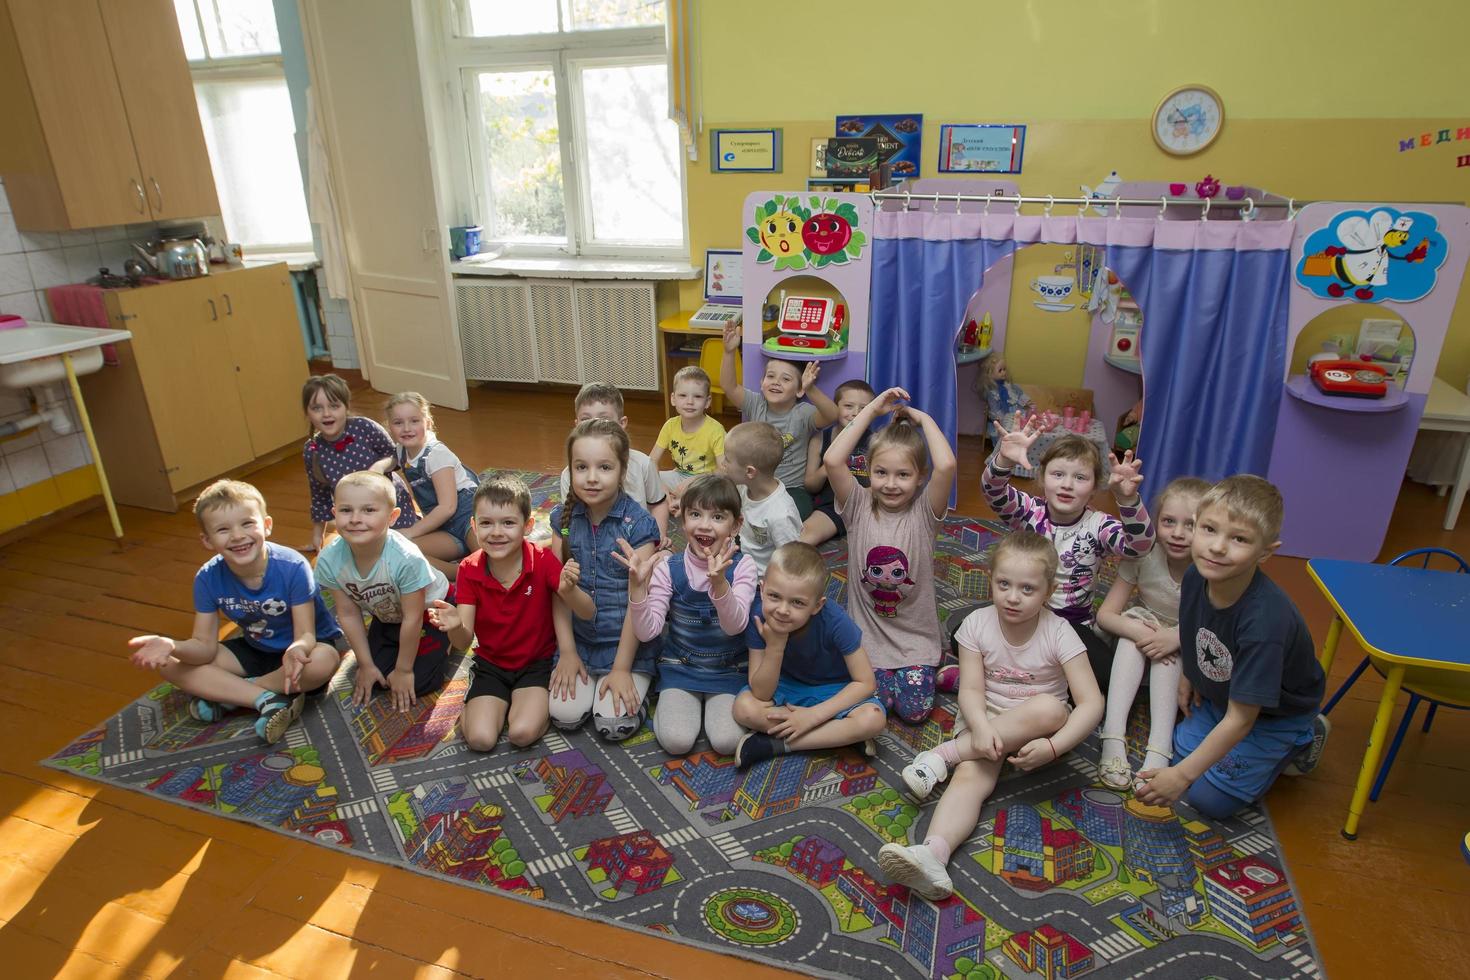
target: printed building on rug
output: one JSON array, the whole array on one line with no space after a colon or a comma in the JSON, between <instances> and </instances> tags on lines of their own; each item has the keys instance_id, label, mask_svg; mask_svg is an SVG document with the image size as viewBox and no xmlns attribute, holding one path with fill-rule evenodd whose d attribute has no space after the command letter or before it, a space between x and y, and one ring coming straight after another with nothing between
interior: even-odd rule
<instances>
[{"instance_id":1,"label":"printed building on rug","mask_svg":"<svg viewBox=\"0 0 1470 980\"><path fill-rule=\"evenodd\" d=\"M1018 804L1003 809L996 815L992 837L993 867L1001 877L1015 887L1033 891L1043 891L1054 885L1084 877L1093 871L1095 851L1091 842L1075 830L1057 827L1030 805Z\"/></svg>"},{"instance_id":2,"label":"printed building on rug","mask_svg":"<svg viewBox=\"0 0 1470 980\"><path fill-rule=\"evenodd\" d=\"M1091 948L1077 940L1071 935L1048 924L1043 924L1034 930L1015 933L1002 944L1004 954L1024 970L1040 973L1045 980L1061 980L1080 976L1096 968L1098 964Z\"/></svg>"},{"instance_id":3,"label":"printed building on rug","mask_svg":"<svg viewBox=\"0 0 1470 980\"><path fill-rule=\"evenodd\" d=\"M635 885L635 894L642 894L660 888L674 862L674 856L646 829L595 841L588 847L585 859L589 867L604 870L612 887L620 889L624 883L631 882Z\"/></svg>"},{"instance_id":4,"label":"printed building on rug","mask_svg":"<svg viewBox=\"0 0 1470 980\"><path fill-rule=\"evenodd\" d=\"M1259 857L1249 856L1222 864L1203 875L1205 895L1212 914L1237 932L1260 951L1275 941L1292 942L1302 928L1297 900L1283 872Z\"/></svg>"},{"instance_id":5,"label":"printed building on rug","mask_svg":"<svg viewBox=\"0 0 1470 980\"><path fill-rule=\"evenodd\" d=\"M569 750L543 758L536 763L534 770L553 797L545 810L558 824L566 815L580 818L605 811L614 795L601 768L590 762L580 751Z\"/></svg>"}]
</instances>

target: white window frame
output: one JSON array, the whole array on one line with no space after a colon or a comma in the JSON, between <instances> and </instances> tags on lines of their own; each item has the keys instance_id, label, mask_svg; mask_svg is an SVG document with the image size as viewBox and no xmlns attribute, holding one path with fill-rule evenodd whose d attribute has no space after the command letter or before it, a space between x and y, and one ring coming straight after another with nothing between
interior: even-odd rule
<instances>
[{"instance_id":1,"label":"white window frame","mask_svg":"<svg viewBox=\"0 0 1470 980\"><path fill-rule=\"evenodd\" d=\"M492 204L485 199L486 164L479 126L480 112L475 73L483 71L551 70L555 83L567 240L564 244L547 244L515 239L486 239L489 244L509 254L687 260L689 252L687 169L683 153L678 153L682 221L681 242L660 245L611 240L593 241L591 212L587 204L590 178L578 148L585 145L586 124L580 96L580 68L657 63L667 68L668 54L664 27L637 27L497 37L468 37L468 12L455 0L442 0L446 76L456 79L447 86L460 102L459 111L450 114L448 135L462 148L463 165L457 174L457 198L488 227Z\"/></svg>"}]
</instances>

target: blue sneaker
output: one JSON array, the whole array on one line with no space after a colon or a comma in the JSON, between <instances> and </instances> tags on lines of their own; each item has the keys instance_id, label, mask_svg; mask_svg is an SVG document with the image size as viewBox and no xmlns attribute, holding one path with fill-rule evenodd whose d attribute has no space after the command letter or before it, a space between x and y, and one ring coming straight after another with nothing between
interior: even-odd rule
<instances>
[{"instance_id":1,"label":"blue sneaker","mask_svg":"<svg viewBox=\"0 0 1470 980\"><path fill-rule=\"evenodd\" d=\"M202 698L192 698L188 706L188 712L192 718L206 724L212 724L221 720L229 713L232 707Z\"/></svg>"},{"instance_id":2,"label":"blue sneaker","mask_svg":"<svg viewBox=\"0 0 1470 980\"><path fill-rule=\"evenodd\" d=\"M259 716L255 723L255 731L262 740L269 744L273 744L279 741L290 727L301 715L305 701L304 695L299 693L291 698L281 694L274 694L259 706Z\"/></svg>"}]
</instances>

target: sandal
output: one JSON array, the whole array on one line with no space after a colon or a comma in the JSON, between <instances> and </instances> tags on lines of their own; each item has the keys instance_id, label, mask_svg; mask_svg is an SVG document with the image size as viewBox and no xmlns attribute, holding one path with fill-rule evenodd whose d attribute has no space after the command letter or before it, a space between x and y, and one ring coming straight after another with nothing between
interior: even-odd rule
<instances>
[{"instance_id":1,"label":"sandal","mask_svg":"<svg viewBox=\"0 0 1470 980\"><path fill-rule=\"evenodd\" d=\"M1125 755L1117 758L1101 758L1098 767L1098 778L1108 788L1121 791L1131 788L1133 781L1133 775ZM1102 736L1102 741L1115 740L1121 743L1125 740L1122 736Z\"/></svg>"},{"instance_id":2,"label":"sandal","mask_svg":"<svg viewBox=\"0 0 1470 980\"><path fill-rule=\"evenodd\" d=\"M193 719L206 724L212 724L221 720L226 714L232 710L230 706L202 698L192 698L188 705L188 713Z\"/></svg>"}]
</instances>

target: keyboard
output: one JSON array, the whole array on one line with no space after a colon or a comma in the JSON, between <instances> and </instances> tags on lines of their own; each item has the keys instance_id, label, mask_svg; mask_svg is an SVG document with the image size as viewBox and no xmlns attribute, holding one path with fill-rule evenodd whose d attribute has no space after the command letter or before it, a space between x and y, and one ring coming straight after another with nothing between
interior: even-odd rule
<instances>
[{"instance_id":1,"label":"keyboard","mask_svg":"<svg viewBox=\"0 0 1470 980\"><path fill-rule=\"evenodd\" d=\"M743 318L741 308L732 306L706 303L690 318L690 325L694 327L722 328L728 324L740 324Z\"/></svg>"}]
</instances>

